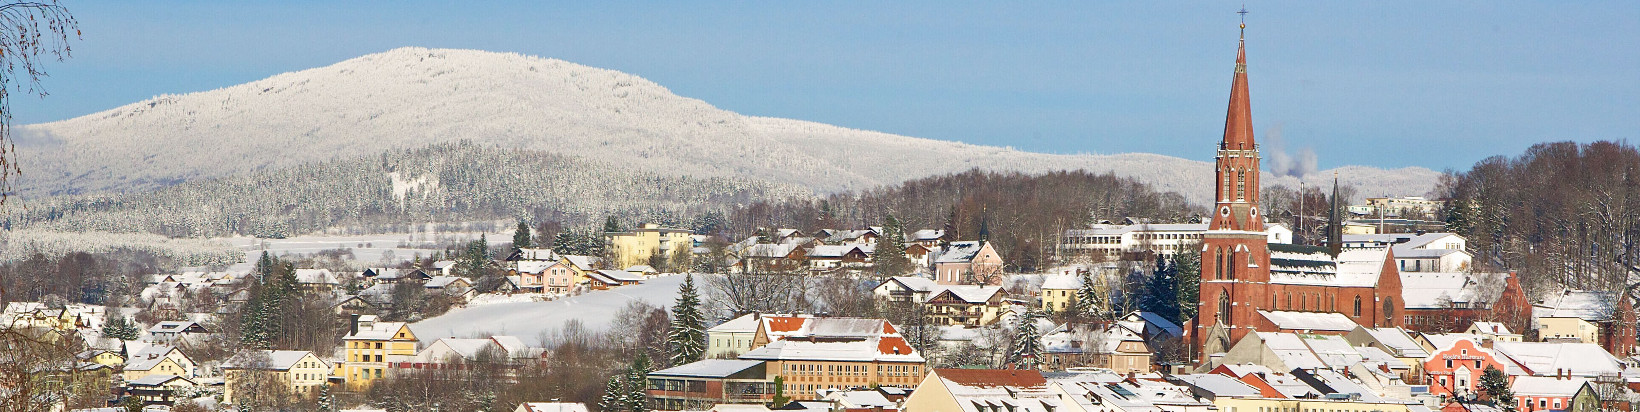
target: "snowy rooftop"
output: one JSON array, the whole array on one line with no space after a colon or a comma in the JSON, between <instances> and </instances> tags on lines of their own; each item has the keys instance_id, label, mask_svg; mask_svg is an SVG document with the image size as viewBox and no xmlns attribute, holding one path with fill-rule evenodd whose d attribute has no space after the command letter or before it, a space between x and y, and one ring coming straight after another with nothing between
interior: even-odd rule
<instances>
[{"instance_id":1,"label":"snowy rooftop","mask_svg":"<svg viewBox=\"0 0 1640 412\"><path fill-rule=\"evenodd\" d=\"M1611 319L1617 299L1618 293L1609 291L1591 291L1568 289L1563 289L1560 293L1552 294L1535 305L1534 317L1573 317L1593 321L1602 321Z\"/></svg>"},{"instance_id":2,"label":"snowy rooftop","mask_svg":"<svg viewBox=\"0 0 1640 412\"><path fill-rule=\"evenodd\" d=\"M587 405L580 403L554 402L529 402L520 404L518 409L523 412L588 412Z\"/></svg>"},{"instance_id":3,"label":"snowy rooftop","mask_svg":"<svg viewBox=\"0 0 1640 412\"><path fill-rule=\"evenodd\" d=\"M1175 337L1182 336L1182 328L1178 325L1152 312L1136 311L1128 314L1122 322L1129 322L1142 321L1145 325L1145 329L1137 329L1153 335L1159 332L1165 333Z\"/></svg>"},{"instance_id":4,"label":"snowy rooftop","mask_svg":"<svg viewBox=\"0 0 1640 412\"><path fill-rule=\"evenodd\" d=\"M1596 376L1604 374L1620 374L1623 368L1619 361L1598 345L1589 343L1527 342L1494 342L1493 350L1524 368L1532 375L1554 375L1558 369L1568 371L1574 376Z\"/></svg>"},{"instance_id":5,"label":"snowy rooftop","mask_svg":"<svg viewBox=\"0 0 1640 412\"><path fill-rule=\"evenodd\" d=\"M1136 231L1145 232L1204 232L1210 226L1206 223L1184 223L1182 224L1146 224L1124 225L1095 225L1089 229L1066 230L1065 236L1107 236L1120 235Z\"/></svg>"},{"instance_id":6,"label":"snowy rooftop","mask_svg":"<svg viewBox=\"0 0 1640 412\"><path fill-rule=\"evenodd\" d=\"M1360 352L1341 336L1325 335L1305 335L1300 338L1323 363L1332 368L1343 369L1360 362L1364 359Z\"/></svg>"},{"instance_id":7,"label":"snowy rooftop","mask_svg":"<svg viewBox=\"0 0 1640 412\"><path fill-rule=\"evenodd\" d=\"M817 245L808 251L807 256L813 258L842 258L855 251L861 249L859 245ZM865 253L862 249L861 253Z\"/></svg>"},{"instance_id":8,"label":"snowy rooftop","mask_svg":"<svg viewBox=\"0 0 1640 412\"><path fill-rule=\"evenodd\" d=\"M1212 394L1216 397L1232 397L1236 398L1261 397L1261 392L1256 388L1232 377L1218 374L1195 374L1191 375L1173 375L1173 378Z\"/></svg>"},{"instance_id":9,"label":"snowy rooftop","mask_svg":"<svg viewBox=\"0 0 1640 412\"><path fill-rule=\"evenodd\" d=\"M921 292L927 292L932 290L937 287L937 283L933 279L917 276L897 276L891 278L891 281L897 282L910 290Z\"/></svg>"},{"instance_id":10,"label":"snowy rooftop","mask_svg":"<svg viewBox=\"0 0 1640 412\"><path fill-rule=\"evenodd\" d=\"M267 357L266 370L287 370L293 368L303 359L313 353L308 351L280 350L254 350L241 353L223 362L222 368L238 368L255 367L259 365L247 365L246 363L263 355ZM325 363L325 367L330 366Z\"/></svg>"},{"instance_id":11,"label":"snowy rooftop","mask_svg":"<svg viewBox=\"0 0 1640 412\"><path fill-rule=\"evenodd\" d=\"M1545 376L1516 376L1511 384L1511 391L1515 396L1573 397L1589 380L1575 377L1567 379Z\"/></svg>"},{"instance_id":12,"label":"snowy rooftop","mask_svg":"<svg viewBox=\"0 0 1640 412\"><path fill-rule=\"evenodd\" d=\"M775 341L741 355L740 359L757 360L811 360L866 362L874 361L883 362L925 362L923 358L901 338L897 337L865 338L791 338Z\"/></svg>"},{"instance_id":13,"label":"snowy rooftop","mask_svg":"<svg viewBox=\"0 0 1640 412\"><path fill-rule=\"evenodd\" d=\"M1289 368L1298 369L1317 369L1329 367L1328 365L1306 346L1302 339L1298 335L1290 333L1257 332L1259 337L1264 343L1267 348Z\"/></svg>"},{"instance_id":14,"label":"snowy rooftop","mask_svg":"<svg viewBox=\"0 0 1640 412\"><path fill-rule=\"evenodd\" d=\"M971 262L980 252L983 248L983 244L979 241L963 241L961 242L951 242L938 256L935 260L936 263L964 263Z\"/></svg>"},{"instance_id":15,"label":"snowy rooftop","mask_svg":"<svg viewBox=\"0 0 1640 412\"><path fill-rule=\"evenodd\" d=\"M1075 275L1044 275L1041 289L1046 290L1052 289L1057 290L1073 290L1081 288L1081 281L1079 276Z\"/></svg>"},{"instance_id":16,"label":"snowy rooftop","mask_svg":"<svg viewBox=\"0 0 1640 412\"><path fill-rule=\"evenodd\" d=\"M928 292L927 300L931 301L942 298L940 297L948 291L950 296L967 303L974 304L979 304L988 302L992 297L1002 292L1001 286L957 285L938 285Z\"/></svg>"},{"instance_id":17,"label":"snowy rooftop","mask_svg":"<svg viewBox=\"0 0 1640 412\"><path fill-rule=\"evenodd\" d=\"M698 377L721 378L730 376L761 365L765 362L756 360L726 359L707 359L654 372L650 375L685 377Z\"/></svg>"},{"instance_id":18,"label":"snowy rooftop","mask_svg":"<svg viewBox=\"0 0 1640 412\"><path fill-rule=\"evenodd\" d=\"M174 380L181 380L188 381L191 385L193 382L185 378L176 375L164 374L152 374L126 383L132 386L159 386Z\"/></svg>"},{"instance_id":19,"label":"snowy rooftop","mask_svg":"<svg viewBox=\"0 0 1640 412\"><path fill-rule=\"evenodd\" d=\"M1269 311L1259 310L1258 313L1269 320L1279 328L1285 330L1308 331L1339 331L1343 332L1352 330L1359 326L1347 316L1339 313L1302 312L1282 311Z\"/></svg>"},{"instance_id":20,"label":"snowy rooftop","mask_svg":"<svg viewBox=\"0 0 1640 412\"><path fill-rule=\"evenodd\" d=\"M295 274L298 282L304 284L313 284L334 285L339 283L336 277L328 269L296 269Z\"/></svg>"},{"instance_id":21,"label":"snowy rooftop","mask_svg":"<svg viewBox=\"0 0 1640 412\"><path fill-rule=\"evenodd\" d=\"M1507 279L1508 273L1420 272L1402 272L1400 276L1403 287L1403 298L1405 306L1410 309L1425 308L1441 308L1447 303L1494 303L1502 295L1504 283Z\"/></svg>"}]
</instances>

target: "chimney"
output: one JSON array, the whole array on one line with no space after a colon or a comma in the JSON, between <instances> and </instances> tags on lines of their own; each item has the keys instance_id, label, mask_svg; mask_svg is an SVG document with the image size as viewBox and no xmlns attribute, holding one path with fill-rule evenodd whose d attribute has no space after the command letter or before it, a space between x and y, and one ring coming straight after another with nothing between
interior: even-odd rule
<instances>
[{"instance_id":1,"label":"chimney","mask_svg":"<svg viewBox=\"0 0 1640 412\"><path fill-rule=\"evenodd\" d=\"M355 313L350 316L351 321L349 325L349 336L357 335L358 331L358 327L360 315Z\"/></svg>"}]
</instances>

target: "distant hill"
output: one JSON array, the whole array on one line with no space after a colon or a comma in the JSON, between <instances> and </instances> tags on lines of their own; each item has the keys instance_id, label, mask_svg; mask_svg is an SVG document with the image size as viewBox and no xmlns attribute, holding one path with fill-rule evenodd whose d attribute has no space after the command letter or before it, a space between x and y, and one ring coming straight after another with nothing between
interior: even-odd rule
<instances>
[{"instance_id":1,"label":"distant hill","mask_svg":"<svg viewBox=\"0 0 1640 412\"><path fill-rule=\"evenodd\" d=\"M409 232L417 222L451 222L536 217L582 223L613 215L629 217L631 221L682 222L684 217L755 201L809 197L813 193L803 188L735 177L709 178L673 177L626 169L545 152L487 147L460 141L411 150L393 150L376 155L189 182L143 192L57 196L30 201L7 216L4 225L65 232L147 232L179 237L213 237L240 234L264 237L285 237L337 227L365 228L381 232Z\"/></svg>"},{"instance_id":2,"label":"distant hill","mask_svg":"<svg viewBox=\"0 0 1640 412\"><path fill-rule=\"evenodd\" d=\"M1082 169L1134 178L1163 191L1176 191L1197 204L1207 204L1212 181L1210 163L1152 154L1054 155L857 130L796 120L745 116L673 94L662 86L633 75L545 58L471 50L402 48L221 89L182 95L166 95L74 119L18 127L18 149L25 173L15 186L23 196L149 191L200 179L276 170L461 141L492 147L560 154L619 170L707 178L731 178L807 188L817 193L876 187L921 177L973 169L1035 172ZM1423 194L1434 186L1438 173L1421 167L1392 170L1352 166L1338 169L1344 183L1356 185L1362 194ZM1265 183L1296 185L1296 178L1266 176ZM1217 139L1216 131L1203 131L1204 152ZM1325 170L1308 176L1319 185L1333 174Z\"/></svg>"}]
</instances>

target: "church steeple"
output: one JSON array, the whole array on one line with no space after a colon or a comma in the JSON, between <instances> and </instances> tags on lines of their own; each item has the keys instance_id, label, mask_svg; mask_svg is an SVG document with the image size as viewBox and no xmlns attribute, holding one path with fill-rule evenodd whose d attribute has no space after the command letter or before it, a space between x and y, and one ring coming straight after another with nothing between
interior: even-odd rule
<instances>
[{"instance_id":1,"label":"church steeple","mask_svg":"<svg viewBox=\"0 0 1640 412\"><path fill-rule=\"evenodd\" d=\"M1241 26L1243 33L1239 40L1230 99L1225 128L1224 139L1225 149L1238 150L1253 150L1255 146L1254 134L1251 123L1250 104L1246 67L1244 22Z\"/></svg>"}]
</instances>

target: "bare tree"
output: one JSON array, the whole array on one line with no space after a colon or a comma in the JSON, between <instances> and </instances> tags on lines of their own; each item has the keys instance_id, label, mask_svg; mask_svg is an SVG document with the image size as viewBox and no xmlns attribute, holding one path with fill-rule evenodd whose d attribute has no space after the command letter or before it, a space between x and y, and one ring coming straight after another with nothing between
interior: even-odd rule
<instances>
[{"instance_id":1,"label":"bare tree","mask_svg":"<svg viewBox=\"0 0 1640 412\"><path fill-rule=\"evenodd\" d=\"M785 313L806 312L809 306L806 295L808 288L807 277L801 274L772 272L757 272L753 273L731 273L704 277L711 309L718 314L720 319L729 319L751 313Z\"/></svg>"},{"instance_id":2,"label":"bare tree","mask_svg":"<svg viewBox=\"0 0 1640 412\"><path fill-rule=\"evenodd\" d=\"M14 2L0 5L0 74L0 115L0 205L11 196L11 182L21 170L17 163L15 145L12 137L10 101L12 82L16 81L17 90L31 94L46 95L40 81L46 74L42 65L46 59L62 60L71 54L70 36L78 40L80 33L77 21L67 9L54 0L35 2Z\"/></svg>"},{"instance_id":3,"label":"bare tree","mask_svg":"<svg viewBox=\"0 0 1640 412\"><path fill-rule=\"evenodd\" d=\"M65 335L51 329L41 328L11 327L0 328L0 389L0 410L19 411L52 410L55 405L86 405L107 400L106 391L108 373L98 374L77 369L75 355L84 345L71 335ZM106 390L99 395L94 379L103 379L101 388Z\"/></svg>"}]
</instances>

